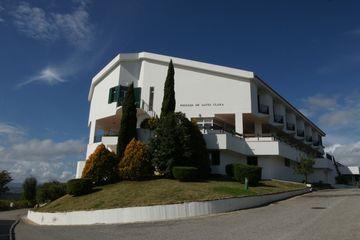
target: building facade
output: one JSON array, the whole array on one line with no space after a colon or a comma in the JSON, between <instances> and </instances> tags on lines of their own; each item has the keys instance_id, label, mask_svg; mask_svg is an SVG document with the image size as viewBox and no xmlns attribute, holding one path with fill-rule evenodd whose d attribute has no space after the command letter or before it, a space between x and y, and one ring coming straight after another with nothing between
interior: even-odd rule
<instances>
[{"instance_id":1,"label":"building facade","mask_svg":"<svg viewBox=\"0 0 360 240\"><path fill-rule=\"evenodd\" d=\"M101 142L112 151L116 151L117 138L122 112L121 104L130 83L134 83L137 107L138 129L138 135L140 139L145 141L151 136L147 129L140 129L140 124L143 120L160 114L163 96L164 84L170 59L172 59L175 69L175 83L176 111L181 111L191 120L196 121L203 134L209 150L212 173L225 174L225 165L232 163L243 163L257 165L262 167L262 179L277 179L293 181L302 181L303 177L295 174L293 168L302 156L312 155L316 157L315 170L309 179L314 182L334 183L336 174L332 161L324 157L324 148L322 142L325 133L317 126L253 72L145 52L130 54L119 54L92 79L89 95L90 109L88 126L90 131L86 159ZM77 177L80 177L85 161L79 161L77 169Z\"/></svg>"}]
</instances>

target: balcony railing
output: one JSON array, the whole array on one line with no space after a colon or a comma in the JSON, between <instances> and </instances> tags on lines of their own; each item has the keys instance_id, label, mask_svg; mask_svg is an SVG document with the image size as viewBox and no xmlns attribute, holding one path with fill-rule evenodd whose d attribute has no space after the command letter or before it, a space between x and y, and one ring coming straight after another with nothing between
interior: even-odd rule
<instances>
[{"instance_id":1,"label":"balcony railing","mask_svg":"<svg viewBox=\"0 0 360 240\"><path fill-rule=\"evenodd\" d=\"M284 123L284 119L282 115L274 114L274 122L282 124Z\"/></svg>"},{"instance_id":2,"label":"balcony railing","mask_svg":"<svg viewBox=\"0 0 360 240\"><path fill-rule=\"evenodd\" d=\"M265 114L269 114L269 106L263 104L259 104L258 109L259 113Z\"/></svg>"},{"instance_id":3,"label":"balcony railing","mask_svg":"<svg viewBox=\"0 0 360 240\"><path fill-rule=\"evenodd\" d=\"M302 137L304 137L304 130L297 130L297 136Z\"/></svg>"},{"instance_id":4,"label":"balcony railing","mask_svg":"<svg viewBox=\"0 0 360 240\"><path fill-rule=\"evenodd\" d=\"M286 125L286 129L290 131L295 131L295 124L291 123L288 122Z\"/></svg>"},{"instance_id":5,"label":"balcony railing","mask_svg":"<svg viewBox=\"0 0 360 240\"><path fill-rule=\"evenodd\" d=\"M312 137L310 136L308 136L305 138L307 142L312 142Z\"/></svg>"}]
</instances>

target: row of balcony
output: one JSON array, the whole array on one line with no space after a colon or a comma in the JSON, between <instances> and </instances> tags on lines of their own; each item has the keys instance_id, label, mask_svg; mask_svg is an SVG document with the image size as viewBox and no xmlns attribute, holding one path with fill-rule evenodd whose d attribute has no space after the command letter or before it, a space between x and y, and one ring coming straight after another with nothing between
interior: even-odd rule
<instances>
[{"instance_id":1,"label":"row of balcony","mask_svg":"<svg viewBox=\"0 0 360 240\"><path fill-rule=\"evenodd\" d=\"M284 130L289 133L296 133L296 138L300 139L304 139L307 144L312 143L313 146L316 147L322 146L321 141L317 140L315 141L312 136L305 136L305 131L301 129L296 129L296 128L295 124L290 122L286 122ZM269 108L269 106L265 104L260 103L259 105L258 103L258 112L262 114L269 115L270 115ZM273 113L273 123L282 125L285 123L283 115Z\"/></svg>"}]
</instances>

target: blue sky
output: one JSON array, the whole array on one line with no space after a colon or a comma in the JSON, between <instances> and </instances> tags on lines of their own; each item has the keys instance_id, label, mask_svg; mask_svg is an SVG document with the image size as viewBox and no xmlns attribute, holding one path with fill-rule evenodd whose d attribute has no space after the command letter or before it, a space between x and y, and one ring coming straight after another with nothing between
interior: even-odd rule
<instances>
[{"instance_id":1,"label":"blue sky","mask_svg":"<svg viewBox=\"0 0 360 240\"><path fill-rule=\"evenodd\" d=\"M26 176L34 175L41 181L52 179L65 180L74 176L76 161L83 158L88 135L87 122L89 105L87 99L91 78L110 60L118 53L147 51L254 71L286 98L305 113L327 133L326 143L329 151L333 152L339 161L348 164L360 164L360 1L335 1L178 1L61 1L49 0L27 1L0 0L0 168L10 170L16 181L22 181Z\"/></svg>"}]
</instances>

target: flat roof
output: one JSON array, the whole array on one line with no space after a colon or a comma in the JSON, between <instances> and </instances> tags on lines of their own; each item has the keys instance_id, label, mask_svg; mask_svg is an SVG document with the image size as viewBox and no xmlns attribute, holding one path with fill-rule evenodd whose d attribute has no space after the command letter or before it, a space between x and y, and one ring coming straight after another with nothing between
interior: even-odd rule
<instances>
[{"instance_id":1,"label":"flat roof","mask_svg":"<svg viewBox=\"0 0 360 240\"><path fill-rule=\"evenodd\" d=\"M254 72L233 68L186 59L163 55L146 52L140 52L138 53L123 53L119 54L112 59L102 70L93 77L88 97L88 100L91 101L92 96L95 85L101 81L104 77L122 62L128 61L149 60L167 63L172 59L175 66L179 66L191 68L196 69L204 70L208 72L218 73L230 76L241 78L251 79L255 81L263 87L267 89L273 94L280 99L291 109L318 131L322 136L327 135L320 128L302 113L287 100L283 97L258 76Z\"/></svg>"}]
</instances>

